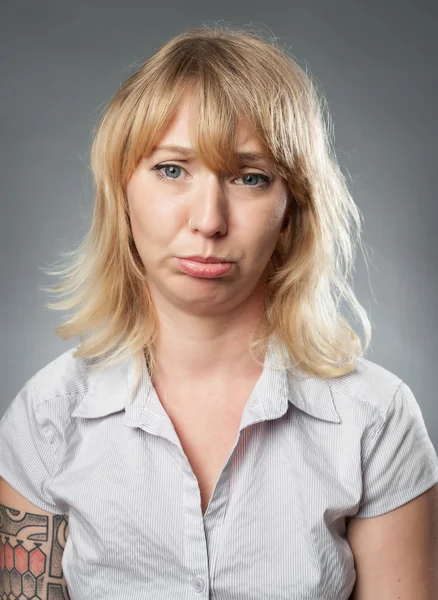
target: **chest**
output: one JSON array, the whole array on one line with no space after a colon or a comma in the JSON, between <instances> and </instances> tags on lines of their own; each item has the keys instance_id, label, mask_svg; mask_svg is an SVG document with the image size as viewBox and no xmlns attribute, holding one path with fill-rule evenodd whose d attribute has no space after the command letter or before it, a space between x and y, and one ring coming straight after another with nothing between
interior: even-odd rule
<instances>
[{"instance_id":1,"label":"chest","mask_svg":"<svg viewBox=\"0 0 438 600\"><path fill-rule=\"evenodd\" d=\"M214 384L205 389L186 389L179 382L176 387L170 383L154 382L154 387L160 402L172 423L186 457L197 480L200 494L202 516L206 512L214 489L225 464L237 440L243 412L248 401L260 376L260 367L258 366L253 372L230 383Z\"/></svg>"},{"instance_id":2,"label":"chest","mask_svg":"<svg viewBox=\"0 0 438 600\"><path fill-rule=\"evenodd\" d=\"M200 492L202 515L205 514L216 483L237 439L244 405L242 398L237 398L225 404L218 402L216 406L185 403L179 408L174 405L168 404L164 406L178 436L184 452L197 479Z\"/></svg>"}]
</instances>

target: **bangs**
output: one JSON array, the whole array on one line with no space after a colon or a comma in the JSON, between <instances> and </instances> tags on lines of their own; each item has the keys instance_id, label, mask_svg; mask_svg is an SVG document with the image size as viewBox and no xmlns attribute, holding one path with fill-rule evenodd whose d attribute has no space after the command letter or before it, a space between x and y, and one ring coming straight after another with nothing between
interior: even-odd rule
<instances>
[{"instance_id":1,"label":"bangs","mask_svg":"<svg viewBox=\"0 0 438 600\"><path fill-rule=\"evenodd\" d=\"M242 124L259 146L260 158L266 159L272 172L286 179L291 163L291 139L281 142L285 126L280 117L286 112L282 109L281 92L276 85L262 85L261 75L255 76L254 64L234 64L244 60L230 52L229 48L220 48L222 53L215 48L214 60L210 61L208 52L202 52L202 45L197 52L185 52L179 47L177 52L168 54L165 63L144 88L135 106L132 125L126 140L122 179L127 181L142 158L151 156L174 118L183 98L190 96L190 137L192 154L214 172L225 172L238 176L244 160L257 157L249 155L238 155L241 149L237 147L237 133Z\"/></svg>"}]
</instances>

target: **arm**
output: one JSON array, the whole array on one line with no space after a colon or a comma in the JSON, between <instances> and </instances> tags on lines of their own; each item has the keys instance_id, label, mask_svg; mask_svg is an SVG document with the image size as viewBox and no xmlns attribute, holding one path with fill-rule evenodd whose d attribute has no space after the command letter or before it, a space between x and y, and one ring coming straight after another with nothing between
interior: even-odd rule
<instances>
[{"instance_id":1,"label":"arm","mask_svg":"<svg viewBox=\"0 0 438 600\"><path fill-rule=\"evenodd\" d=\"M5 558L5 569L0 572L0 579L1 589L11 598L21 597L22 589L28 598L36 596L42 600L70 600L66 582L63 576L61 561L66 540L68 536L68 518L64 515L58 515L49 513L35 506L13 489L4 479L0 477L0 538ZM37 587L34 591L30 591L31 579L27 574L30 570L37 579ZM8 574L16 567L12 577Z\"/></svg>"},{"instance_id":2,"label":"arm","mask_svg":"<svg viewBox=\"0 0 438 600\"><path fill-rule=\"evenodd\" d=\"M435 600L438 596L438 483L424 493L394 510L373 518L352 518L348 524L347 537L354 556L355 566L357 577L351 600L391 600L399 598L403 600Z\"/></svg>"}]
</instances>

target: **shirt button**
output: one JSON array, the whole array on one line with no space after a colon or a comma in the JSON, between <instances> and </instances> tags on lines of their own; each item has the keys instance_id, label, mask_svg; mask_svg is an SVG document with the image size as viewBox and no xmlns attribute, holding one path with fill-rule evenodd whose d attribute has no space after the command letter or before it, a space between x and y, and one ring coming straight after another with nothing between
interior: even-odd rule
<instances>
[{"instance_id":1,"label":"shirt button","mask_svg":"<svg viewBox=\"0 0 438 600\"><path fill-rule=\"evenodd\" d=\"M196 577L198 578L194 578L192 582L194 588L196 592L201 592L204 588L204 581L202 578Z\"/></svg>"}]
</instances>

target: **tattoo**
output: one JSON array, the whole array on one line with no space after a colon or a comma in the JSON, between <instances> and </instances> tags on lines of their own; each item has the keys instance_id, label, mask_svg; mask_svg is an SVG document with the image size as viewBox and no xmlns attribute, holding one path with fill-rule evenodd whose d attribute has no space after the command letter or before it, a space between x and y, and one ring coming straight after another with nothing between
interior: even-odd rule
<instances>
[{"instance_id":1,"label":"tattoo","mask_svg":"<svg viewBox=\"0 0 438 600\"><path fill-rule=\"evenodd\" d=\"M66 582L63 575L62 566L62 556L68 536L68 517L64 515L58 515L48 516L21 511L0 504L0 598L16 599L51 600L70 600Z\"/></svg>"}]
</instances>

